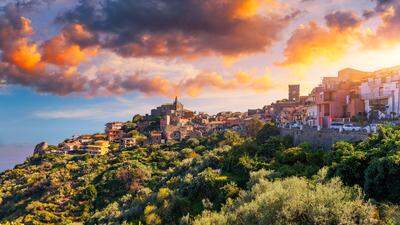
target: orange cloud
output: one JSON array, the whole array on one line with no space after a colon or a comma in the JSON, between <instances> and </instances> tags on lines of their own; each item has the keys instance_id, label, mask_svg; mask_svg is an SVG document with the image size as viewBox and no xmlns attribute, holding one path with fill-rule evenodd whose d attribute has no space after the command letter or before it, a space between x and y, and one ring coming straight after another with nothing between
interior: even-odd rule
<instances>
[{"instance_id":1,"label":"orange cloud","mask_svg":"<svg viewBox=\"0 0 400 225\"><path fill-rule=\"evenodd\" d=\"M60 95L65 95L73 93L82 93L86 91L85 86L89 81L76 71L76 67L71 65L76 65L83 60L82 51L87 55L86 49L82 50L81 48L76 46L79 41L84 41L76 37L76 40L65 42L62 51L58 51L57 46L53 46L56 53L64 56L58 59L68 65L63 67L50 65L46 58L42 55L43 51L43 47L29 39L34 31L30 24L29 20L19 15L15 8L5 8L4 14L0 14L0 49L2 56L0 63L0 80L4 80L9 84L17 84L31 87L40 92L52 93ZM68 38L73 37L70 35L76 35L70 31ZM59 40L57 35L53 40Z\"/></svg>"},{"instance_id":2,"label":"orange cloud","mask_svg":"<svg viewBox=\"0 0 400 225\"><path fill-rule=\"evenodd\" d=\"M239 72L230 79L226 79L222 76L218 74L214 73L203 73L199 74L193 78L181 81L178 86L179 88L179 92L183 92L190 96L194 97L198 95L202 92L207 88L214 90L247 90L259 92L265 92L271 89L273 85L269 77L265 75L266 76L253 76L247 73L243 72Z\"/></svg>"},{"instance_id":3,"label":"orange cloud","mask_svg":"<svg viewBox=\"0 0 400 225\"><path fill-rule=\"evenodd\" d=\"M94 38L93 34L88 31L80 24L73 24L70 26L65 28L62 34L70 39L78 41L89 40L93 39Z\"/></svg>"},{"instance_id":4,"label":"orange cloud","mask_svg":"<svg viewBox=\"0 0 400 225\"><path fill-rule=\"evenodd\" d=\"M43 60L50 63L62 66L76 66L85 61L91 56L96 55L98 50L96 46L91 46L87 48L82 48L77 42L80 40L87 40L91 38L91 34L84 29L82 25L74 24L69 27L65 28L60 34L54 37L48 41L42 46L43 50Z\"/></svg>"},{"instance_id":5,"label":"orange cloud","mask_svg":"<svg viewBox=\"0 0 400 225\"><path fill-rule=\"evenodd\" d=\"M32 71L36 69L39 65L41 61L41 54L39 53L37 45L35 43L31 43L27 37L33 33L30 20L21 16L16 18L16 24L2 24L3 28L0 28L0 43L2 43L0 47L3 52L3 60L13 64L25 71Z\"/></svg>"},{"instance_id":6,"label":"orange cloud","mask_svg":"<svg viewBox=\"0 0 400 225\"><path fill-rule=\"evenodd\" d=\"M234 9L233 16L239 18L248 18L254 16L259 8L261 4L260 0L243 0L245 1L241 1L237 2L237 6L234 7Z\"/></svg>"},{"instance_id":7,"label":"orange cloud","mask_svg":"<svg viewBox=\"0 0 400 225\"><path fill-rule=\"evenodd\" d=\"M302 25L293 32L291 38L287 41L284 53L285 59L281 62L277 63L277 65L296 69L300 71L317 62L324 63L330 63L336 61L344 56L352 46L360 40L360 32L359 30L363 22L356 12L349 10L342 11L335 11L328 14L325 17L326 26L321 26L314 22L313 21L306 25Z\"/></svg>"},{"instance_id":8,"label":"orange cloud","mask_svg":"<svg viewBox=\"0 0 400 225\"><path fill-rule=\"evenodd\" d=\"M96 48L83 49L77 44L69 44L63 36L56 36L45 44L43 47L43 58L46 62L58 65L67 66L76 66L83 62L87 60L89 56L94 56L97 52Z\"/></svg>"},{"instance_id":9,"label":"orange cloud","mask_svg":"<svg viewBox=\"0 0 400 225\"><path fill-rule=\"evenodd\" d=\"M276 64L286 67L305 67L319 61L329 63L337 60L344 56L357 38L359 34L356 29L342 29L321 27L314 22L311 22L307 25L303 25L294 31L291 37L288 41L284 52L285 60Z\"/></svg>"},{"instance_id":10,"label":"orange cloud","mask_svg":"<svg viewBox=\"0 0 400 225\"><path fill-rule=\"evenodd\" d=\"M165 77L157 76L146 76L138 72L130 74L120 74L113 69L109 71L99 71L89 75L80 73L78 66L90 57L96 54L100 44L97 35L87 31L83 25L77 24L71 24L63 28L58 35L40 45L29 38L34 32L29 20L18 15L18 11L7 9L4 14L0 14L0 49L2 53L2 58L0 62L0 80L4 80L9 84L16 84L31 87L39 92L50 93L59 95L80 94L89 96L100 95L121 94L136 91L149 95L171 96L178 95L196 96L207 90L229 90L266 91L272 87L271 82L267 76L254 76L244 72L240 72L228 78L216 73L201 72L190 78L174 82ZM215 44L223 48L225 52L230 52L231 45L225 42L229 40L239 45L245 43L258 50L259 43L254 43L255 39L259 39L263 47L266 35L261 32L257 38L250 32L240 32L244 29L260 30L270 23L257 17L255 24L252 19L239 19L243 24L233 29L228 29L228 33L219 37ZM177 41L173 33L164 34L171 38L171 42L166 42L161 39L154 40L154 35L147 36L143 34L138 51L142 51L144 46L156 54L163 55L172 50L178 53L183 50L178 48L182 43ZM236 14L245 17L255 12L259 1L249 0L242 1L236 0L242 10ZM192 36L182 35L181 39L188 51L196 51L188 40ZM285 18L276 23L287 24L289 19ZM231 33L241 37L231 37ZM199 49L207 52L211 49ZM215 6L215 1L209 6ZM252 38L253 42L247 42ZM220 45L225 43L225 47ZM235 55L235 50L231 55Z\"/></svg>"},{"instance_id":11,"label":"orange cloud","mask_svg":"<svg viewBox=\"0 0 400 225\"><path fill-rule=\"evenodd\" d=\"M37 50L37 45L28 43L27 39L21 39L13 43L13 47L9 50L11 51L5 53L6 55L5 57L12 63L26 71L32 71L37 68L41 60L41 55Z\"/></svg>"},{"instance_id":12,"label":"orange cloud","mask_svg":"<svg viewBox=\"0 0 400 225\"><path fill-rule=\"evenodd\" d=\"M273 44L278 41L282 32L294 19L298 15L298 11L288 10L280 10L276 8L279 4L277 0L209 0L205 1L193 0L180 1L178 5L171 1L164 0L146 1L133 1L129 5L123 0L116 0L111 4L91 3L87 1L80 1L77 7L60 16L59 20L68 23L78 23L83 25L92 33L101 36L98 42L101 46L125 57L181 57L188 58L211 55L236 57L263 52L271 48ZM275 8L274 12L263 9ZM96 13L86 13L92 11Z\"/></svg>"}]
</instances>

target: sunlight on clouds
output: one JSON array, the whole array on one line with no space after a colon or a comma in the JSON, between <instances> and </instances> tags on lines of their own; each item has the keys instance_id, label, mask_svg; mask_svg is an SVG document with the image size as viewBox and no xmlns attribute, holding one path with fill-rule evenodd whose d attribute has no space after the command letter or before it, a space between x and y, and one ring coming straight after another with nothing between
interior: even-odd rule
<instances>
[{"instance_id":1,"label":"sunlight on clouds","mask_svg":"<svg viewBox=\"0 0 400 225\"><path fill-rule=\"evenodd\" d=\"M245 0L238 3L238 6L233 13L233 16L239 18L248 18L254 16L259 8L261 4L260 0Z\"/></svg>"},{"instance_id":2,"label":"sunlight on clouds","mask_svg":"<svg viewBox=\"0 0 400 225\"><path fill-rule=\"evenodd\" d=\"M339 60L341 57L345 56L349 49L356 44L355 40L358 34L358 33L352 30L347 30L331 29L320 26L314 22L311 22L307 25L302 25L295 31L290 39L284 52L285 60L277 64L277 65L290 68L294 70L299 70L303 72L309 67L315 63L328 65Z\"/></svg>"},{"instance_id":3,"label":"sunlight on clouds","mask_svg":"<svg viewBox=\"0 0 400 225\"><path fill-rule=\"evenodd\" d=\"M237 18L249 18L259 13L265 12L268 13L275 13L277 12L273 10L278 10L283 7L283 4L281 3L277 0L241 0L243 1L238 1L236 8L234 8L233 16Z\"/></svg>"},{"instance_id":4,"label":"sunlight on clouds","mask_svg":"<svg viewBox=\"0 0 400 225\"><path fill-rule=\"evenodd\" d=\"M15 45L11 51L9 53L9 60L18 66L25 70L30 71L36 69L41 60L41 54L38 52L37 47L35 44L30 44L26 39L22 39L14 43Z\"/></svg>"},{"instance_id":5,"label":"sunlight on clouds","mask_svg":"<svg viewBox=\"0 0 400 225\"><path fill-rule=\"evenodd\" d=\"M400 43L391 48L376 50L355 50L351 52L342 59L338 64L339 65L358 68L365 70L375 70L380 69L386 67L390 67L400 65Z\"/></svg>"}]
</instances>

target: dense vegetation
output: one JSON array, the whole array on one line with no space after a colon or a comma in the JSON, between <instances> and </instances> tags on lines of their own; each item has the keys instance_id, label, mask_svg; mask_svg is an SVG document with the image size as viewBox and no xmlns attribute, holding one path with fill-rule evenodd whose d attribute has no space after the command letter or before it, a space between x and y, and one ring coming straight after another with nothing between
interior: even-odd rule
<instances>
[{"instance_id":1,"label":"dense vegetation","mask_svg":"<svg viewBox=\"0 0 400 225\"><path fill-rule=\"evenodd\" d=\"M267 124L257 133L244 137L232 131L228 131L222 134L215 134L203 139L190 139L180 143L142 148L127 149L112 152L104 156L74 155L57 156L48 154L43 156L35 155L29 158L22 164L0 174L0 224L193 224L197 225L218 224L239 224L243 225L262 224L400 224L400 214L397 206L400 202L400 127L383 127L380 131L361 143L337 142L331 151L314 150L306 143L293 147L290 137L279 137L276 128L271 124Z\"/></svg>"}]
</instances>

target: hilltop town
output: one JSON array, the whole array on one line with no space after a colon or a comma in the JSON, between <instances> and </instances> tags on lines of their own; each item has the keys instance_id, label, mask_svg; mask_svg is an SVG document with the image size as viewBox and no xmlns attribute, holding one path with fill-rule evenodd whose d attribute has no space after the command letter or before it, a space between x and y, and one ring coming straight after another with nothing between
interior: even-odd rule
<instances>
[{"instance_id":1,"label":"hilltop town","mask_svg":"<svg viewBox=\"0 0 400 225\"><path fill-rule=\"evenodd\" d=\"M132 120L127 122L110 122L105 125L104 133L80 135L67 139L56 146L49 146L45 143L38 144L34 152L42 154L48 152L59 154L81 153L98 154L102 155L113 149L126 149L138 146L145 146L179 142L186 139L203 137L215 133L233 130L244 135L249 134L256 126L260 127L267 122L273 122L282 128L313 129L317 131L332 128L340 130L347 129L351 131L368 132L374 131L369 124L375 124L385 120L395 120L400 114L400 66L372 72L364 72L349 68L339 71L337 77L323 77L321 84L313 89L309 94L304 96L300 95L300 85L289 85L288 98L280 100L259 109L250 109L246 112L221 112L214 115L209 115L205 113L197 113L184 107L177 97L170 103L164 104L151 110L150 114L133 116ZM367 124L369 129L364 129Z\"/></svg>"}]
</instances>

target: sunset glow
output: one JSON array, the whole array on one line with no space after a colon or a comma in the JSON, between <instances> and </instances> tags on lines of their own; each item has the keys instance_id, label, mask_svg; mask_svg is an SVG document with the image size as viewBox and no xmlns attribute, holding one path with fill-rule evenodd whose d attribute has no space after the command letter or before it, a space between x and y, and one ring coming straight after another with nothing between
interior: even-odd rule
<instances>
[{"instance_id":1,"label":"sunset glow","mask_svg":"<svg viewBox=\"0 0 400 225\"><path fill-rule=\"evenodd\" d=\"M40 112L44 110L57 111L76 108L105 107L115 104L115 99L127 99L140 102L161 102L177 95L201 108L209 109L216 101L218 107L210 111L227 110L244 110L248 107L259 107L277 99L286 97L287 84L301 83L301 94L307 94L326 76L334 76L342 69L349 67L366 71L374 71L382 68L396 66L400 58L400 40L398 36L400 29L400 3L396 1L343 1L261 0L205 1L189 0L184 2L159 0L155 1L104 1L108 4L101 4L97 1L64 1L60 0L42 1L20 1L0 3L0 24L0 96L14 102L25 102L19 95L23 92L35 99L38 105L26 111ZM143 104L139 106L123 105L118 107L144 110ZM58 103L50 106L45 103L48 98L56 98ZM221 101L228 96L232 98L228 101ZM71 101L68 106L62 104Z\"/></svg>"}]
</instances>

